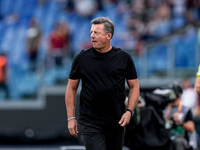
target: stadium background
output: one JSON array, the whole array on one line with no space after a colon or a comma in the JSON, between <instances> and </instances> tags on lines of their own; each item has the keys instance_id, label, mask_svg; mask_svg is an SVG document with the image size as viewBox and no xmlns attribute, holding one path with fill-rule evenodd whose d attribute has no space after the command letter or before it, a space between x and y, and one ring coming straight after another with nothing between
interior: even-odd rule
<instances>
[{"instance_id":1,"label":"stadium background","mask_svg":"<svg viewBox=\"0 0 200 150\"><path fill-rule=\"evenodd\" d=\"M5 98L5 92L0 90L0 136L6 144L13 143L17 139L18 142L29 142L44 141L67 138L71 139L67 132L66 121L66 115L64 103L64 94L72 60L74 56L83 49L90 47L90 22L93 18L101 16L109 17L115 24L115 33L112 42L113 45L122 48L131 54L135 63L138 73L139 81L141 89L152 89L157 87L166 86L175 81L181 82L184 78L189 78L193 85L200 60L199 42L200 38L199 24L200 12L200 5L198 1L194 0L177 0L173 1L167 0L125 0L50 0L0 0L0 53L4 51L7 55L9 75L8 73L8 80L9 98ZM69 46L64 57L64 64L60 67L46 65L47 59L49 52L49 37L57 22L64 23L68 28L69 38L68 40ZM42 38L40 43L36 65L37 67L36 71L30 71L29 60L27 54L27 33L30 21L33 17L37 20L42 32Z\"/></svg>"}]
</instances>

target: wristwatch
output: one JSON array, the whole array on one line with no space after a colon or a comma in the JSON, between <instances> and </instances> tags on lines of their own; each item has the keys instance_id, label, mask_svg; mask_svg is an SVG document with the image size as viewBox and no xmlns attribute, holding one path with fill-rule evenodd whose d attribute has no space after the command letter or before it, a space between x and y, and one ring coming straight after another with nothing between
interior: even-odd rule
<instances>
[{"instance_id":1,"label":"wristwatch","mask_svg":"<svg viewBox=\"0 0 200 150\"><path fill-rule=\"evenodd\" d=\"M126 109L127 112L128 110L131 114L132 117L134 115L134 111L133 111L130 109Z\"/></svg>"}]
</instances>

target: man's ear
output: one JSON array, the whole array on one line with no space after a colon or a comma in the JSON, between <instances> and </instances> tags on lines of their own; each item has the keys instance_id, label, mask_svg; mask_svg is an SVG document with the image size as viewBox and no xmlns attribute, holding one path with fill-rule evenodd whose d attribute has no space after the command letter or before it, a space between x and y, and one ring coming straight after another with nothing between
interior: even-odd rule
<instances>
[{"instance_id":1,"label":"man's ear","mask_svg":"<svg viewBox=\"0 0 200 150\"><path fill-rule=\"evenodd\" d=\"M110 33L108 33L107 36L108 39L111 39L112 38L112 34Z\"/></svg>"}]
</instances>

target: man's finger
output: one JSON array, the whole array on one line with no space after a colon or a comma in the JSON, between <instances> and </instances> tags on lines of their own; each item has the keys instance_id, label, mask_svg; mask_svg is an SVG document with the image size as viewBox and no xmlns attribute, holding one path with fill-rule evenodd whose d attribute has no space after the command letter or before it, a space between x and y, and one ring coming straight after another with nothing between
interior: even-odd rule
<instances>
[{"instance_id":1,"label":"man's finger","mask_svg":"<svg viewBox=\"0 0 200 150\"><path fill-rule=\"evenodd\" d=\"M123 119L122 118L119 122L120 126L123 122Z\"/></svg>"},{"instance_id":2,"label":"man's finger","mask_svg":"<svg viewBox=\"0 0 200 150\"><path fill-rule=\"evenodd\" d=\"M78 135L78 126L76 120L72 119L74 120L70 120L68 123L68 127L69 131L72 136L77 137Z\"/></svg>"},{"instance_id":3,"label":"man's finger","mask_svg":"<svg viewBox=\"0 0 200 150\"><path fill-rule=\"evenodd\" d=\"M76 126L75 129L75 133L78 134L79 133L78 130L78 126Z\"/></svg>"},{"instance_id":4,"label":"man's finger","mask_svg":"<svg viewBox=\"0 0 200 150\"><path fill-rule=\"evenodd\" d=\"M71 131L70 129L70 134L75 137L77 137L78 136L75 130L73 128Z\"/></svg>"},{"instance_id":5,"label":"man's finger","mask_svg":"<svg viewBox=\"0 0 200 150\"><path fill-rule=\"evenodd\" d=\"M123 115L120 120L119 122L120 126L124 121L124 117L123 116L125 115Z\"/></svg>"}]
</instances>

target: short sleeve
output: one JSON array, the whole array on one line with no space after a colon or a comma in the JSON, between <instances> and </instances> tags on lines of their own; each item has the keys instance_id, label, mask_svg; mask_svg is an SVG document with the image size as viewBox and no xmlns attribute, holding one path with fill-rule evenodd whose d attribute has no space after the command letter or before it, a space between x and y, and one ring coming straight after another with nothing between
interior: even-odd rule
<instances>
[{"instance_id":1,"label":"short sleeve","mask_svg":"<svg viewBox=\"0 0 200 150\"><path fill-rule=\"evenodd\" d=\"M191 110L190 108L186 115L184 122L191 121L193 121L193 115Z\"/></svg>"},{"instance_id":2,"label":"short sleeve","mask_svg":"<svg viewBox=\"0 0 200 150\"><path fill-rule=\"evenodd\" d=\"M73 80L77 79L80 79L80 68L78 59L79 55L77 55L74 59L72 64L70 73L69 78L71 79L75 79Z\"/></svg>"},{"instance_id":3,"label":"short sleeve","mask_svg":"<svg viewBox=\"0 0 200 150\"><path fill-rule=\"evenodd\" d=\"M137 76L137 74L134 62L131 56L128 54L127 61L126 75L126 79L128 80L135 79L139 78Z\"/></svg>"}]
</instances>

